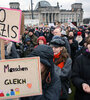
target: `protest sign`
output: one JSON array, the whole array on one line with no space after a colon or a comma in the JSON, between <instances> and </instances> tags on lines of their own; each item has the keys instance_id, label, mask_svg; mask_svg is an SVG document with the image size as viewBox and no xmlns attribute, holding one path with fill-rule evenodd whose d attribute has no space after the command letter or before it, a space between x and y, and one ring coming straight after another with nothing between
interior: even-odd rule
<instances>
[{"instance_id":1,"label":"protest sign","mask_svg":"<svg viewBox=\"0 0 90 100\"><path fill-rule=\"evenodd\" d=\"M9 99L23 97L27 96L40 95L42 94L41 79L40 63L40 58L38 57L34 57L30 58L25 58L19 59L5 60L1 60L0 63L0 77L1 75L0 80L1 80L0 85L0 100L3 99Z\"/></svg>"},{"instance_id":2,"label":"protest sign","mask_svg":"<svg viewBox=\"0 0 90 100\"><path fill-rule=\"evenodd\" d=\"M39 26L39 20L37 19L25 19L24 22L26 26Z\"/></svg>"},{"instance_id":3,"label":"protest sign","mask_svg":"<svg viewBox=\"0 0 90 100\"><path fill-rule=\"evenodd\" d=\"M10 40L15 42L19 42L20 31L21 23L21 10L14 9L4 8L0 7L0 38L7 40Z\"/></svg>"}]
</instances>

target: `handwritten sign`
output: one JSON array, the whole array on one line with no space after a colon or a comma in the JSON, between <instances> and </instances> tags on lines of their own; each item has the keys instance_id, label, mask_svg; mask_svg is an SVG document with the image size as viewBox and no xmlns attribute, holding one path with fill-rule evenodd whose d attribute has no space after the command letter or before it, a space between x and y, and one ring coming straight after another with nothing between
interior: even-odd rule
<instances>
[{"instance_id":1,"label":"handwritten sign","mask_svg":"<svg viewBox=\"0 0 90 100\"><path fill-rule=\"evenodd\" d=\"M21 10L14 9L4 8L0 7L0 38L7 40L11 40L12 41L20 43L19 42L20 31L21 23Z\"/></svg>"},{"instance_id":2,"label":"handwritten sign","mask_svg":"<svg viewBox=\"0 0 90 100\"><path fill-rule=\"evenodd\" d=\"M1 60L0 63L0 81L1 79L0 84L0 100L3 99L9 99L21 97L30 96L36 95L40 95L42 94L41 79L40 63L40 58L38 57L33 57L31 58L25 58L19 59L5 60Z\"/></svg>"}]
</instances>

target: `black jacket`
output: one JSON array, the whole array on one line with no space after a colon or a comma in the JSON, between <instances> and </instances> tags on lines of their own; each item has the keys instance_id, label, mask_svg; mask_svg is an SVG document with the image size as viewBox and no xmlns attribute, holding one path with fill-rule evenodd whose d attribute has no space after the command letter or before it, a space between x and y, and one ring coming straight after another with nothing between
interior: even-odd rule
<instances>
[{"instance_id":1,"label":"black jacket","mask_svg":"<svg viewBox=\"0 0 90 100\"><path fill-rule=\"evenodd\" d=\"M39 96L28 97L22 98L20 99L23 100L59 100L59 98L61 86L59 78L55 75L53 78L53 80L51 84L43 83L42 87L43 89L43 94Z\"/></svg>"},{"instance_id":2,"label":"black jacket","mask_svg":"<svg viewBox=\"0 0 90 100\"><path fill-rule=\"evenodd\" d=\"M74 85L76 88L75 100L90 100L90 94L84 92L82 88L82 83L87 83L90 87L90 54L88 51L87 53L85 49L82 54L82 55L79 56L76 60L73 66L72 75L72 81Z\"/></svg>"},{"instance_id":3,"label":"black jacket","mask_svg":"<svg viewBox=\"0 0 90 100\"><path fill-rule=\"evenodd\" d=\"M74 39L72 44L70 44L71 52L71 57L73 61L74 61L76 53L76 52L78 49L78 42L75 40Z\"/></svg>"}]
</instances>

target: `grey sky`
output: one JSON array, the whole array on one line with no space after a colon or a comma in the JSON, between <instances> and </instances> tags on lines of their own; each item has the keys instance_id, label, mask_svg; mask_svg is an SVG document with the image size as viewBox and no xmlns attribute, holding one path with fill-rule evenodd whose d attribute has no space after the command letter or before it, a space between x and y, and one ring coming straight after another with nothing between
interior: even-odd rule
<instances>
[{"instance_id":1,"label":"grey sky","mask_svg":"<svg viewBox=\"0 0 90 100\"><path fill-rule=\"evenodd\" d=\"M88 18L89 17L90 19L90 11L89 10L90 6L89 8L90 4L90 0L45 0L47 1L53 6L57 5L57 2L59 2L60 7L62 5L61 9L68 9L66 10L71 9L71 4L76 3L82 3L83 4L84 14L84 18ZM29 5L31 5L30 2L32 0L0 0L0 7L9 7L9 2L19 2L20 4L20 6L21 10L25 10L29 9ZM33 3L34 9L37 3L38 2L42 0L33 0Z\"/></svg>"}]
</instances>

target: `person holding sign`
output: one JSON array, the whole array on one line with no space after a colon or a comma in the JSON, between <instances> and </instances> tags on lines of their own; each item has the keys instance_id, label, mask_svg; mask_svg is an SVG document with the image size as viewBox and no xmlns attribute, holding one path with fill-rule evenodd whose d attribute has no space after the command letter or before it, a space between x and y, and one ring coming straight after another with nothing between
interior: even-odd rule
<instances>
[{"instance_id":1,"label":"person holding sign","mask_svg":"<svg viewBox=\"0 0 90 100\"><path fill-rule=\"evenodd\" d=\"M43 94L39 96L29 97L23 97L19 99L24 100L59 100L60 96L61 86L60 82L60 78L55 74L54 70L53 55L53 51L51 47L46 45L40 45L34 49L29 56L30 57L38 56L40 57L41 67L41 71L42 85L42 90L43 90L42 92ZM43 48L45 49L42 49Z\"/></svg>"}]
</instances>

